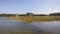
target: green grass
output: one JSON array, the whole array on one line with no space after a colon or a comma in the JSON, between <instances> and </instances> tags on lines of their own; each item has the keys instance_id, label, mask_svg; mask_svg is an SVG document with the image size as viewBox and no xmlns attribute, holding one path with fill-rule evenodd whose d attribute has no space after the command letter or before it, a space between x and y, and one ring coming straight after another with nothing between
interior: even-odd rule
<instances>
[{"instance_id":1,"label":"green grass","mask_svg":"<svg viewBox=\"0 0 60 34\"><path fill-rule=\"evenodd\" d=\"M51 21L60 20L60 16L39 16L41 17L36 16L34 19L34 21Z\"/></svg>"},{"instance_id":2,"label":"green grass","mask_svg":"<svg viewBox=\"0 0 60 34\"><path fill-rule=\"evenodd\" d=\"M22 20L25 22L29 22L36 21L42 22L40 21L56 21L60 20L60 16L21 16L18 18L14 17L11 19Z\"/></svg>"},{"instance_id":3,"label":"green grass","mask_svg":"<svg viewBox=\"0 0 60 34\"><path fill-rule=\"evenodd\" d=\"M60 16L20 16L19 19L27 22L37 21L41 22L42 21L56 21L60 20Z\"/></svg>"}]
</instances>

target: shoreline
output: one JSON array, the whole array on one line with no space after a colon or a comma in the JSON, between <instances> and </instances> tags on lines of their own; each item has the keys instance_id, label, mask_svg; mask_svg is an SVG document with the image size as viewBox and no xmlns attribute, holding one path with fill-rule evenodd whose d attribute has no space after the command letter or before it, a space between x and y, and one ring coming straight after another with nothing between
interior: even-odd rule
<instances>
[{"instance_id":1,"label":"shoreline","mask_svg":"<svg viewBox=\"0 0 60 34\"><path fill-rule=\"evenodd\" d=\"M11 19L22 20L25 22L33 22L34 21L39 22L50 21L60 21L60 16L21 16L17 18L16 17L12 17Z\"/></svg>"},{"instance_id":2,"label":"shoreline","mask_svg":"<svg viewBox=\"0 0 60 34\"><path fill-rule=\"evenodd\" d=\"M6 18L17 20L21 20L25 22L34 22L32 21L41 22L52 21L60 21L60 16L19 16L21 17L16 18L18 17L3 17Z\"/></svg>"}]
</instances>

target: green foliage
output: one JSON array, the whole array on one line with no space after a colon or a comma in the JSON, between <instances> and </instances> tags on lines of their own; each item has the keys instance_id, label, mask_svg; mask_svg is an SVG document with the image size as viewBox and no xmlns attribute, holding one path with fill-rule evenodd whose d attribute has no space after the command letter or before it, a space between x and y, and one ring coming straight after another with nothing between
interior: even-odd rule
<instances>
[{"instance_id":1,"label":"green foliage","mask_svg":"<svg viewBox=\"0 0 60 34\"><path fill-rule=\"evenodd\" d=\"M19 15L18 19L16 16L16 14L0 14L0 17L12 17L12 19L21 20L25 21L26 22L38 21L51 21L60 20L60 16L41 16L37 15L39 16L35 15L32 15L28 14L30 15L23 14Z\"/></svg>"},{"instance_id":2,"label":"green foliage","mask_svg":"<svg viewBox=\"0 0 60 34\"><path fill-rule=\"evenodd\" d=\"M20 16L20 19L24 21L30 22L35 21L51 21L60 20L60 16L29 16L31 17L25 16Z\"/></svg>"}]
</instances>

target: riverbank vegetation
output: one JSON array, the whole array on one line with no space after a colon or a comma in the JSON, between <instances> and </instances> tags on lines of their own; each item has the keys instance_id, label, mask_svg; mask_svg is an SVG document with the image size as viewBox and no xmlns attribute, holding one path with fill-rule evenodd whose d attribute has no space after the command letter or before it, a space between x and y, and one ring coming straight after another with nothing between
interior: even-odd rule
<instances>
[{"instance_id":1,"label":"riverbank vegetation","mask_svg":"<svg viewBox=\"0 0 60 34\"><path fill-rule=\"evenodd\" d=\"M60 20L60 16L29 16L31 17L27 16L20 16L20 19L26 21L30 22L35 21L41 22L42 21L56 21Z\"/></svg>"},{"instance_id":2,"label":"riverbank vegetation","mask_svg":"<svg viewBox=\"0 0 60 34\"><path fill-rule=\"evenodd\" d=\"M39 22L44 21L54 21L58 20L56 21L60 20L60 13L52 13L48 15L44 14L38 14L29 13L25 14L19 14L17 17L16 14L0 14L1 17L5 17L3 16L8 17L12 19L21 20L22 20L26 22L39 21Z\"/></svg>"}]
</instances>

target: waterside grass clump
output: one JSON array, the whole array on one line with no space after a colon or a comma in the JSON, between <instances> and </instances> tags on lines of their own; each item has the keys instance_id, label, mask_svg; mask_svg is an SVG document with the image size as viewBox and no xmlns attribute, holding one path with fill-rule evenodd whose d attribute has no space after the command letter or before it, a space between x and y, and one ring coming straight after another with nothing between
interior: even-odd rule
<instances>
[{"instance_id":1,"label":"waterside grass clump","mask_svg":"<svg viewBox=\"0 0 60 34\"><path fill-rule=\"evenodd\" d=\"M60 16L20 16L19 19L27 22L38 21L38 22L45 21L56 21L60 20Z\"/></svg>"},{"instance_id":2,"label":"waterside grass clump","mask_svg":"<svg viewBox=\"0 0 60 34\"><path fill-rule=\"evenodd\" d=\"M35 21L39 22L48 21L59 21L60 20L60 16L19 16L18 18L16 17L10 17L11 19L22 20L25 22L30 22Z\"/></svg>"}]
</instances>

